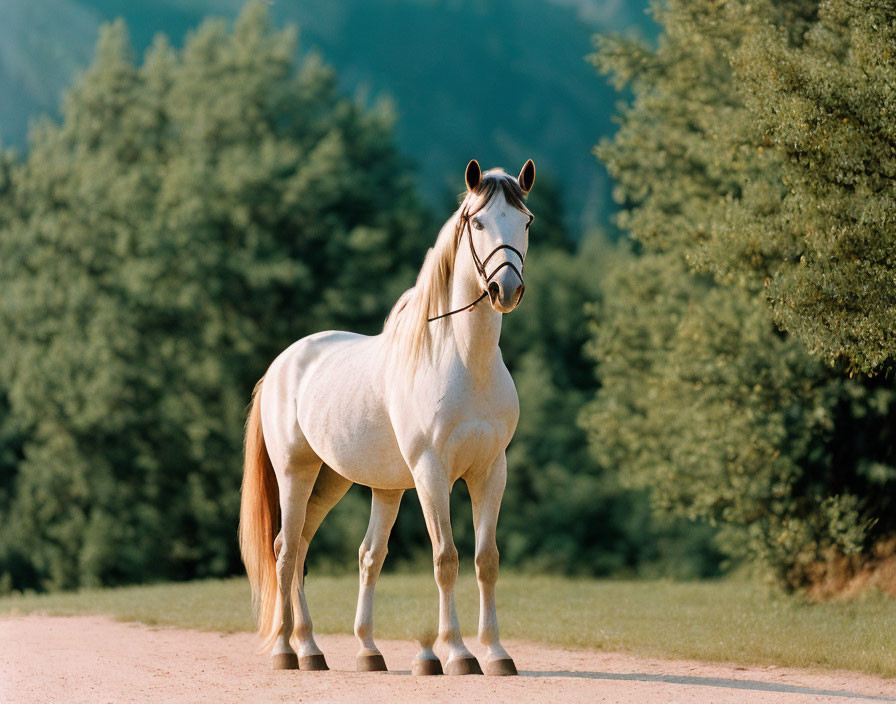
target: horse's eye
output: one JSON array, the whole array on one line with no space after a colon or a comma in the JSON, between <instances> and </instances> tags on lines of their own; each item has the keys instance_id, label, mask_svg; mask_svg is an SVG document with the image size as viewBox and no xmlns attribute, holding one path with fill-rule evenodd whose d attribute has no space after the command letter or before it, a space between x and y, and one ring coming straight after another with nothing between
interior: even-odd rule
<instances>
[{"instance_id":1,"label":"horse's eye","mask_svg":"<svg viewBox=\"0 0 896 704\"><path fill-rule=\"evenodd\" d=\"M473 219L472 222L473 227L478 230L483 230L484 226L481 220L477 219Z\"/></svg>"}]
</instances>

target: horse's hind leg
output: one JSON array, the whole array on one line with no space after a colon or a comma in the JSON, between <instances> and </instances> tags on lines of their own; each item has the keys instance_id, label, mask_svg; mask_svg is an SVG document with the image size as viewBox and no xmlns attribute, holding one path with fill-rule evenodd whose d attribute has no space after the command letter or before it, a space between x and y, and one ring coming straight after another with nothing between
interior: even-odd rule
<instances>
[{"instance_id":1,"label":"horse's hind leg","mask_svg":"<svg viewBox=\"0 0 896 704\"><path fill-rule=\"evenodd\" d=\"M318 475L308 502L296 566L299 573L300 583L304 585L304 573L303 568L310 544L320 525L331 509L340 501L352 484L350 480L346 479L324 464Z\"/></svg>"},{"instance_id":2,"label":"horse's hind leg","mask_svg":"<svg viewBox=\"0 0 896 704\"><path fill-rule=\"evenodd\" d=\"M293 595L297 561L300 549L302 531L305 521L306 509L320 466L320 464L297 468L290 468L286 471L277 473L280 500L281 530L274 545L277 549L276 572L279 593L281 622L272 651L274 669L294 669L307 663L300 662L290 643L294 625ZM297 592L298 601L297 610L298 622L297 634L307 632L310 638L311 624L300 580ZM322 660L323 656L314 645L316 652L308 653L300 650L303 662L309 654L318 656ZM309 661L308 665L315 664Z\"/></svg>"},{"instance_id":3,"label":"horse's hind leg","mask_svg":"<svg viewBox=\"0 0 896 704\"><path fill-rule=\"evenodd\" d=\"M388 539L398 513L403 490L383 490L373 489L370 521L367 532L359 550L360 588L354 630L361 646L357 658L357 670L362 671L383 671L387 669L382 655L374 643L373 634L373 611L375 586L387 552Z\"/></svg>"}]
</instances>

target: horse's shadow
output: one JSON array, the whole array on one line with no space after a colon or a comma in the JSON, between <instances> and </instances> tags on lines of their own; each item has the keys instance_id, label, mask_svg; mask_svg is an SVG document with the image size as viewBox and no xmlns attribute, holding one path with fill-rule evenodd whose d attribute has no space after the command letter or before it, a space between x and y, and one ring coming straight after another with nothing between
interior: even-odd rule
<instances>
[{"instance_id":1,"label":"horse's shadow","mask_svg":"<svg viewBox=\"0 0 896 704\"><path fill-rule=\"evenodd\" d=\"M527 677L562 677L601 680L617 680L647 682L659 682L675 684L703 686L742 690L814 695L889 702L896 702L896 697L869 695L839 690L825 690L808 687L753 680L747 680L679 675L674 675L639 673L622 673L579 671L521 671L519 675Z\"/></svg>"},{"instance_id":2,"label":"horse's shadow","mask_svg":"<svg viewBox=\"0 0 896 704\"><path fill-rule=\"evenodd\" d=\"M740 690L836 697L869 701L896 702L896 697L871 695L839 690L828 690L762 681L664 674L599 672L589 671L564 671L520 671L519 675L525 677L541 678L556 677L598 680L617 680L643 682L658 682L674 684L723 688ZM410 670L398 670L391 673L398 675L411 675Z\"/></svg>"}]
</instances>

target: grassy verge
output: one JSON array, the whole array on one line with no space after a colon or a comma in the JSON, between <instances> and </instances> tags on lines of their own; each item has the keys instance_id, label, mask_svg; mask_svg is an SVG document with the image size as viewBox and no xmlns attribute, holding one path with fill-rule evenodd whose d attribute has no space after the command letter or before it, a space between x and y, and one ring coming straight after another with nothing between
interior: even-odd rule
<instances>
[{"instance_id":1,"label":"grassy verge","mask_svg":"<svg viewBox=\"0 0 896 704\"><path fill-rule=\"evenodd\" d=\"M658 581L607 581L528 576L504 573L499 583L499 614L503 636L572 647L747 664L773 664L783 666L841 668L896 678L896 600L878 594L847 602L807 604L797 598L770 593L760 585L737 581L677 583ZM247 582L243 578L86 591L62 594L13 596L0 599L0 616L33 613L57 615L104 614L122 620L212 630L236 631L252 629ZM376 634L383 638L413 638L436 625L437 592L431 575L395 574L382 576L377 589ZM354 576L333 577L310 575L307 593L316 631L324 633L351 632L357 585ZM476 634L478 591L473 577L460 577L456 598L464 634Z\"/></svg>"}]
</instances>

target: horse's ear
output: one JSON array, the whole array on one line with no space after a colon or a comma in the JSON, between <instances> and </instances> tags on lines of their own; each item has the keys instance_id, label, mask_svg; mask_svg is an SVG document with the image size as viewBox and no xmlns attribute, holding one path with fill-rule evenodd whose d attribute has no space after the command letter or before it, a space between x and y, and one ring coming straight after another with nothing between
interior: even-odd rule
<instances>
[{"instance_id":1,"label":"horse's ear","mask_svg":"<svg viewBox=\"0 0 896 704\"><path fill-rule=\"evenodd\" d=\"M465 181L469 191L474 191L478 186L481 180L481 170L478 163L474 158L467 164L465 175Z\"/></svg>"},{"instance_id":2,"label":"horse's ear","mask_svg":"<svg viewBox=\"0 0 896 704\"><path fill-rule=\"evenodd\" d=\"M530 158L524 165L518 177L518 182L524 193L528 194L534 184L535 174L535 167L533 162Z\"/></svg>"}]
</instances>

